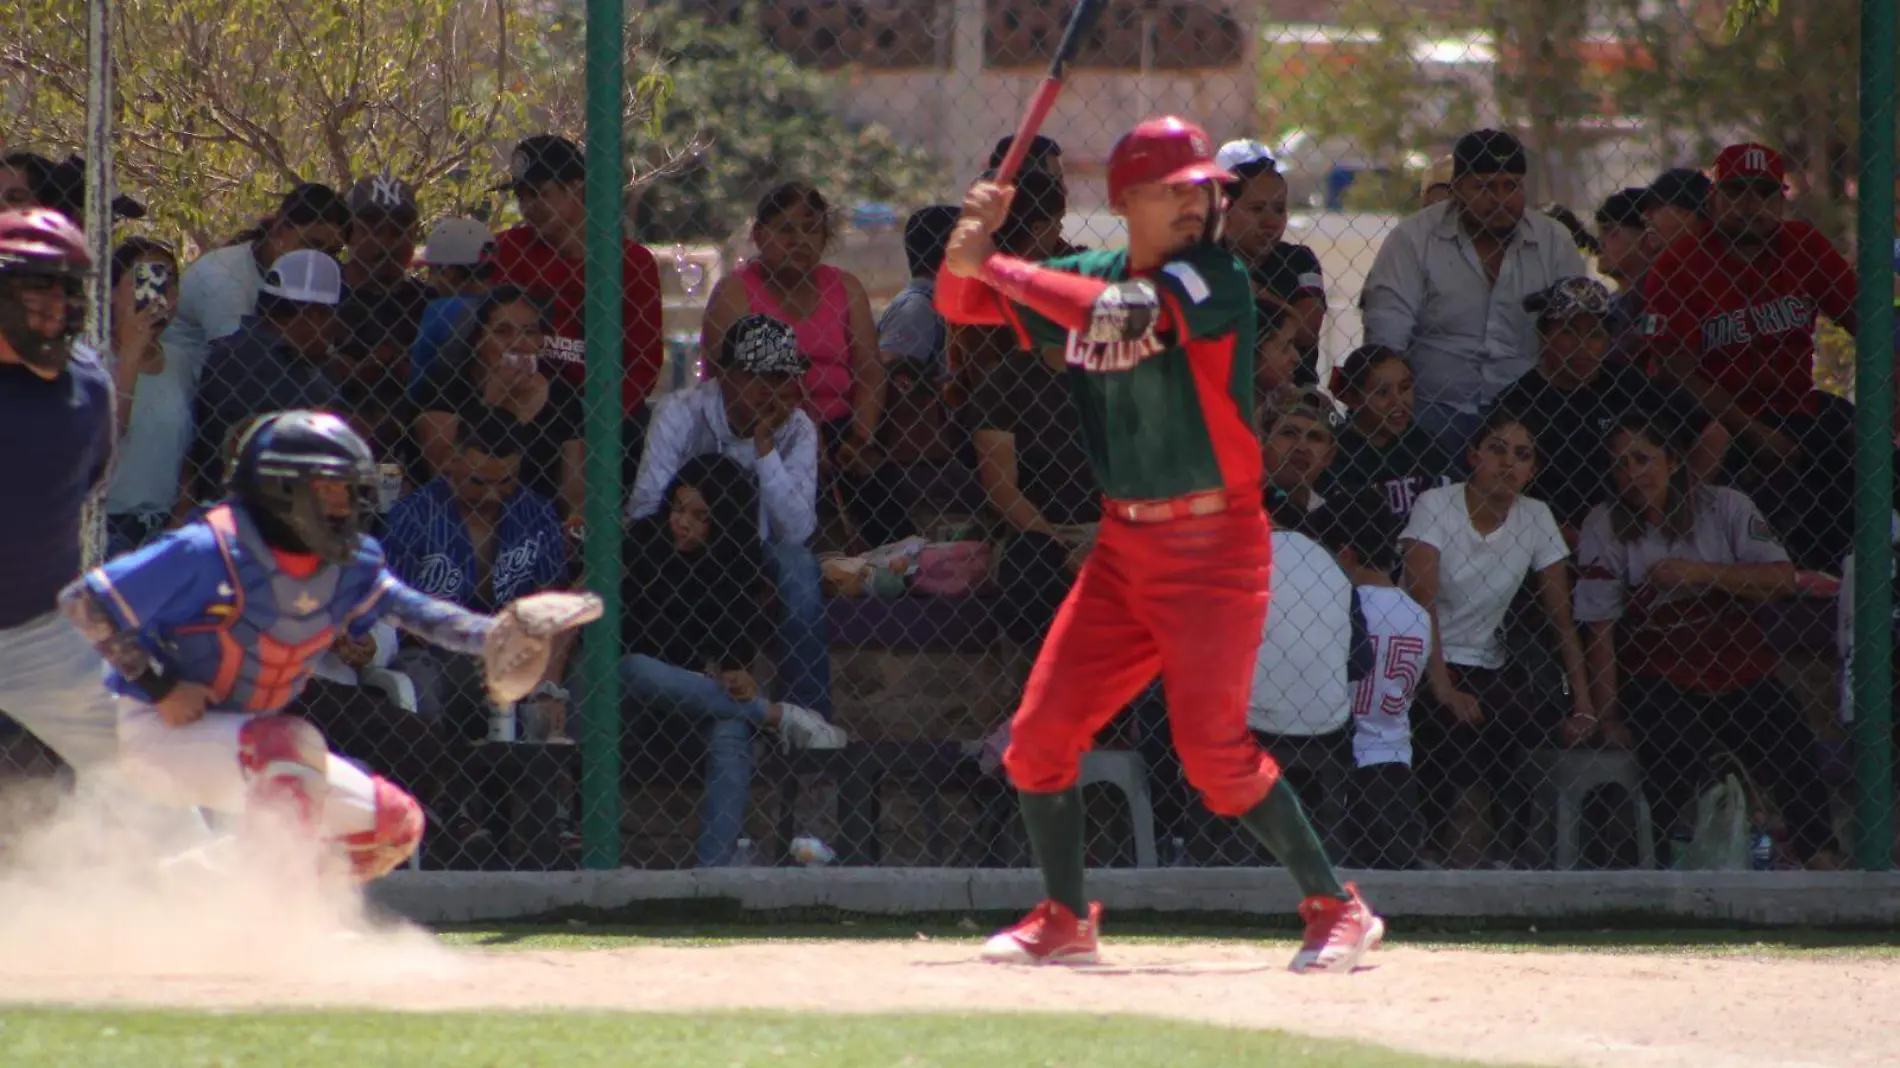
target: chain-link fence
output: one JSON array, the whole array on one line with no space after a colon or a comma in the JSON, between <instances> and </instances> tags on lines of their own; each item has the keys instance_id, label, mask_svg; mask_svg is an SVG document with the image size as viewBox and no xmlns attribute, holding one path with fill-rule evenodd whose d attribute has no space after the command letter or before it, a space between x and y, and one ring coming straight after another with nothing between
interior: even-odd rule
<instances>
[{"instance_id":1,"label":"chain-link fence","mask_svg":"<svg viewBox=\"0 0 1900 1068\"><path fill-rule=\"evenodd\" d=\"M191 84L152 53L122 54L121 180L150 207L110 263L122 438L105 508L112 552L149 542L218 500L233 436L261 413L310 406L345 414L383 462L379 532L391 571L416 589L485 612L540 588L616 590L621 619L618 859L635 867L797 864L1013 866L1029 863L1006 761L1010 718L1065 598L1128 501L1108 501L1090 459L1117 424L1234 407L1256 431L1273 551L1270 610L1252 671L1246 724L1300 796L1334 861L1356 868L1829 868L1882 852L1857 846L1844 662L1856 501L1854 227L1861 193L1893 176L1858 159L1854 6L1817 4L1734 18L1706 4L1114 2L1020 175L996 247L1057 266L1130 240L1106 169L1115 141L1144 116L1175 112L1205 127L1229 180L1188 224L1226 247L1250 280L1230 366L1198 368L1200 391L1091 408L1082 357L1022 326L946 323L933 292L965 184L995 165L1067 14L1054 0L697 3L633 13L627 147L636 185L623 261L623 387L611 398L584 389L587 159L575 141L575 14L492 3L453 15L440 100L385 86L373 124L294 95L184 153L160 140L184 120L137 96L140 86ZM580 863L582 716L604 714L571 647L518 707L491 707L476 664L382 628L328 650L295 706L339 751L403 784L429 811L425 867L543 870ZM1093 865L1212 866L1270 862L1231 822L1210 816L1170 739L1170 677L1109 718L1080 762ZM43 76L58 48L24 31L4 50L10 143L59 142L73 112ZM587 477L589 419L619 422L626 453L613 482ZM0 200L50 199L43 163L20 153L0 161ZM479 128L431 116L499 92L509 105ZM121 14L131 41L161 40L165 25L136 3ZM619 540L622 574L589 574L584 545ZM546 14L551 37L529 47L491 29ZM1182 635L1145 632L1126 652L1133 664ZM601 494L624 516L616 529L582 521ZM52 765L16 732L15 767ZM352 0L374 28L388 4Z\"/></svg>"}]
</instances>

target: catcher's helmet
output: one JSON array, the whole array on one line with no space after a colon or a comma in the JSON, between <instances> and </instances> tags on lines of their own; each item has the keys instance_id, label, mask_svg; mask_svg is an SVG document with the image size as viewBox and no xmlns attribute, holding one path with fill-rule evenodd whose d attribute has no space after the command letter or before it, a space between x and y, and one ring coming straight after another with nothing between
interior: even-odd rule
<instances>
[{"instance_id":1,"label":"catcher's helmet","mask_svg":"<svg viewBox=\"0 0 1900 1068\"><path fill-rule=\"evenodd\" d=\"M26 365L49 378L58 374L70 358L73 342L83 332L86 314L82 287L93 265L84 234L60 213L42 207L0 212L0 337ZM51 336L33 325L27 310L25 292L58 289L64 296L64 316Z\"/></svg>"},{"instance_id":2,"label":"catcher's helmet","mask_svg":"<svg viewBox=\"0 0 1900 1068\"><path fill-rule=\"evenodd\" d=\"M1206 131L1196 124L1181 117L1169 115L1145 120L1117 141L1111 151L1107 165L1109 201L1115 204L1129 187L1149 182L1192 183L1235 181L1234 176L1216 163L1214 145Z\"/></svg>"},{"instance_id":3,"label":"catcher's helmet","mask_svg":"<svg viewBox=\"0 0 1900 1068\"><path fill-rule=\"evenodd\" d=\"M241 441L228 481L228 493L247 509L270 545L289 551L312 553L332 564L348 563L354 556L376 510L377 467L368 445L340 418L325 411L291 410L265 416L252 426ZM341 483L347 494L347 506L338 513L320 499L312 483L321 479Z\"/></svg>"}]
</instances>

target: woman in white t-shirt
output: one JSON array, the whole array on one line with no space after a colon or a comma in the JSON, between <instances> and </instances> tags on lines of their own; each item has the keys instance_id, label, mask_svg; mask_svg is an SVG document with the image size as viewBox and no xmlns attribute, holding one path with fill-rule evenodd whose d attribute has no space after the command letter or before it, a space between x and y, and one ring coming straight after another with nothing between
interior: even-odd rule
<instances>
[{"instance_id":1,"label":"woman in white t-shirt","mask_svg":"<svg viewBox=\"0 0 1900 1068\"><path fill-rule=\"evenodd\" d=\"M1536 469L1539 454L1533 433L1516 415L1500 409L1485 420L1467 456L1472 475L1467 482L1427 491L1418 498L1402 536L1404 588L1432 617L1434 638L1418 733L1420 781L1427 800L1443 804L1446 864L1470 868L1482 863L1491 847L1490 805L1498 790L1508 789L1524 751L1544 744L1555 724L1541 710L1553 707L1520 666L1510 663L1500 633L1513 597L1528 576L1536 575L1538 594L1570 686L1573 715L1564 725L1567 736L1595 725L1581 646L1572 623L1566 542L1546 504L1521 495Z\"/></svg>"}]
</instances>

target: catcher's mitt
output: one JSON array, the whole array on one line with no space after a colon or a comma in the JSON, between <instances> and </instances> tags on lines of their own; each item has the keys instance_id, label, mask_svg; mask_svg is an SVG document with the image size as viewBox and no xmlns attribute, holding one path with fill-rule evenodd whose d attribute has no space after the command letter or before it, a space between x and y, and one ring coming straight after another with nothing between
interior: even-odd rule
<instances>
[{"instance_id":1,"label":"catcher's mitt","mask_svg":"<svg viewBox=\"0 0 1900 1068\"><path fill-rule=\"evenodd\" d=\"M495 624L487 636L482 655L488 693L495 703L508 706L526 696L543 678L555 636L599 619L604 609L600 598L591 593L546 592L523 597L505 606L495 617Z\"/></svg>"}]
</instances>

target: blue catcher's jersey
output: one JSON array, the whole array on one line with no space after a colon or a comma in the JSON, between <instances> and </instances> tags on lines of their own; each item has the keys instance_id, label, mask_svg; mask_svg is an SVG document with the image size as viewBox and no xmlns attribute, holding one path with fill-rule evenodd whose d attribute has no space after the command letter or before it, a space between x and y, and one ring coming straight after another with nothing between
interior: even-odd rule
<instances>
[{"instance_id":1,"label":"blue catcher's jersey","mask_svg":"<svg viewBox=\"0 0 1900 1068\"><path fill-rule=\"evenodd\" d=\"M279 711L299 693L315 663L341 631L360 639L378 618L395 580L384 567L381 546L365 536L354 560L345 566L323 565L305 579L282 569L242 506L228 503L215 506L201 519L89 572L83 581L123 630L134 632L147 651L161 658L179 679L208 687L210 711L262 714ZM107 686L116 693L149 701L149 696L108 667Z\"/></svg>"}]
</instances>

